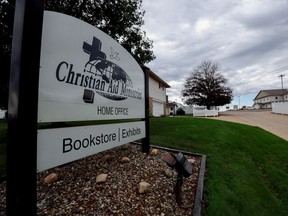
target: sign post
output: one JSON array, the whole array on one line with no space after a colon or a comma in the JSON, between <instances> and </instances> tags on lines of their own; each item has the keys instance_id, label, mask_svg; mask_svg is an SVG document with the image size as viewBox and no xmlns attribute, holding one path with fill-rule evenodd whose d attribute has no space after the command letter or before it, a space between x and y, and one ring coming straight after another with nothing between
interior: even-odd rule
<instances>
[{"instance_id":1,"label":"sign post","mask_svg":"<svg viewBox=\"0 0 288 216\"><path fill-rule=\"evenodd\" d=\"M146 134L145 138L142 139L142 152L148 154L150 150L150 128L149 111L149 70L148 68L144 66L142 69L143 69L145 81L145 120Z\"/></svg>"},{"instance_id":2,"label":"sign post","mask_svg":"<svg viewBox=\"0 0 288 216\"><path fill-rule=\"evenodd\" d=\"M8 122L7 164L7 175L6 207L7 215L36 215L36 167L37 129L38 84L42 25L44 0L19 0L16 2L13 34L11 64L9 91Z\"/></svg>"}]
</instances>

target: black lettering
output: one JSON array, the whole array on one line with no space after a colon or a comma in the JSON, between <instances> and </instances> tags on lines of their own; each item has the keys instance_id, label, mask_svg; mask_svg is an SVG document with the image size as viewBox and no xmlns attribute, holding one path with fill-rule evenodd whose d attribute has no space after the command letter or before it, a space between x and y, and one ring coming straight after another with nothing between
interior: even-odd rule
<instances>
[{"instance_id":1,"label":"black lettering","mask_svg":"<svg viewBox=\"0 0 288 216\"><path fill-rule=\"evenodd\" d=\"M80 76L81 78L81 74L79 73L76 74L76 78L74 84L74 85L78 85L78 80Z\"/></svg>"},{"instance_id":2,"label":"black lettering","mask_svg":"<svg viewBox=\"0 0 288 216\"><path fill-rule=\"evenodd\" d=\"M93 78L92 74L89 79L89 88L92 88L93 86L92 84Z\"/></svg>"},{"instance_id":3,"label":"black lettering","mask_svg":"<svg viewBox=\"0 0 288 216\"><path fill-rule=\"evenodd\" d=\"M104 91L105 87L105 84L106 82L102 80L101 82L101 86L100 91Z\"/></svg>"},{"instance_id":4,"label":"black lettering","mask_svg":"<svg viewBox=\"0 0 288 216\"><path fill-rule=\"evenodd\" d=\"M97 114L100 115L114 115L114 108L112 107L98 106L97 107Z\"/></svg>"},{"instance_id":5,"label":"black lettering","mask_svg":"<svg viewBox=\"0 0 288 216\"><path fill-rule=\"evenodd\" d=\"M84 138L86 139L83 139L82 144L83 148L87 148L89 146L89 142L88 138ZM86 145L85 143L86 140ZM91 145L91 144L90 143L90 145Z\"/></svg>"},{"instance_id":6,"label":"black lettering","mask_svg":"<svg viewBox=\"0 0 288 216\"><path fill-rule=\"evenodd\" d=\"M74 65L70 64L70 68L68 73L68 77L67 78L66 83L73 84L74 77L75 73L73 70L73 66Z\"/></svg>"},{"instance_id":7,"label":"black lettering","mask_svg":"<svg viewBox=\"0 0 288 216\"><path fill-rule=\"evenodd\" d=\"M94 89L96 90L103 91L105 90L105 83L107 82L103 81L100 81L99 79L97 80L96 81L94 85Z\"/></svg>"},{"instance_id":8,"label":"black lettering","mask_svg":"<svg viewBox=\"0 0 288 216\"><path fill-rule=\"evenodd\" d=\"M127 137L126 134L126 132L127 134L126 129L122 129L122 138L126 138Z\"/></svg>"},{"instance_id":9,"label":"black lettering","mask_svg":"<svg viewBox=\"0 0 288 216\"><path fill-rule=\"evenodd\" d=\"M113 132L112 136L112 140L115 141L117 137L115 132L114 134Z\"/></svg>"},{"instance_id":10,"label":"black lettering","mask_svg":"<svg viewBox=\"0 0 288 216\"><path fill-rule=\"evenodd\" d=\"M106 143L110 141L111 135L112 134L106 135L108 134L104 135L104 142Z\"/></svg>"},{"instance_id":11,"label":"black lettering","mask_svg":"<svg viewBox=\"0 0 288 216\"><path fill-rule=\"evenodd\" d=\"M87 87L88 86L89 78L87 75L85 78L84 85L84 87Z\"/></svg>"},{"instance_id":12,"label":"black lettering","mask_svg":"<svg viewBox=\"0 0 288 216\"><path fill-rule=\"evenodd\" d=\"M112 142L110 141L115 141L117 137L117 135L116 133L106 134L101 133L101 134L97 136L92 136L90 133L89 137L82 139L84 140L80 140L78 139L74 140L71 138L64 138L63 141L63 153L65 153L69 152L73 150L79 150L82 148L94 147L94 146L102 144Z\"/></svg>"},{"instance_id":13,"label":"black lettering","mask_svg":"<svg viewBox=\"0 0 288 216\"><path fill-rule=\"evenodd\" d=\"M63 153L66 153L72 150L72 144L71 146L72 140L71 138L66 138L64 139L63 140Z\"/></svg>"},{"instance_id":14,"label":"black lettering","mask_svg":"<svg viewBox=\"0 0 288 216\"><path fill-rule=\"evenodd\" d=\"M64 61L60 63L57 67L56 72L56 76L57 80L61 82L65 81L66 77L65 75L61 80L60 75L60 70L63 64L64 64L64 67L65 65L67 70L68 68L68 63Z\"/></svg>"},{"instance_id":15,"label":"black lettering","mask_svg":"<svg viewBox=\"0 0 288 216\"><path fill-rule=\"evenodd\" d=\"M128 130L124 129L122 129L122 138L126 138L131 136L135 136L136 135L141 134L141 129L139 128L134 129L136 128L129 128Z\"/></svg>"},{"instance_id":16,"label":"black lettering","mask_svg":"<svg viewBox=\"0 0 288 216\"><path fill-rule=\"evenodd\" d=\"M81 147L81 141L79 140L75 140L74 144L73 145L73 146L75 150L79 150ZM76 145L78 142L79 144L79 145L77 148Z\"/></svg>"},{"instance_id":17,"label":"black lettering","mask_svg":"<svg viewBox=\"0 0 288 216\"><path fill-rule=\"evenodd\" d=\"M98 146L101 142L101 138L102 137L98 136L96 138L96 143Z\"/></svg>"},{"instance_id":18,"label":"black lettering","mask_svg":"<svg viewBox=\"0 0 288 216\"><path fill-rule=\"evenodd\" d=\"M115 114L118 115L128 115L128 108L122 108L116 107L115 110Z\"/></svg>"},{"instance_id":19,"label":"black lettering","mask_svg":"<svg viewBox=\"0 0 288 216\"><path fill-rule=\"evenodd\" d=\"M90 146L93 144L95 147L95 137L92 137L92 135L90 135Z\"/></svg>"}]
</instances>

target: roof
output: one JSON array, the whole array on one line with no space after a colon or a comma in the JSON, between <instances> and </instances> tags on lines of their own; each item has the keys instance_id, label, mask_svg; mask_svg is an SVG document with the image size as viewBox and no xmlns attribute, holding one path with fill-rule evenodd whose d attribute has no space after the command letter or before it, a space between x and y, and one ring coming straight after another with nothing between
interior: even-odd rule
<instances>
[{"instance_id":1,"label":"roof","mask_svg":"<svg viewBox=\"0 0 288 216\"><path fill-rule=\"evenodd\" d=\"M281 96L287 94L288 94L288 89L272 89L270 90L260 90L259 92L254 99L254 100L264 98L270 96Z\"/></svg>"},{"instance_id":2,"label":"roof","mask_svg":"<svg viewBox=\"0 0 288 216\"><path fill-rule=\"evenodd\" d=\"M174 108L175 106L178 107L177 103L175 102L168 102L170 103L166 103L166 107L170 108Z\"/></svg>"},{"instance_id":3,"label":"roof","mask_svg":"<svg viewBox=\"0 0 288 216\"><path fill-rule=\"evenodd\" d=\"M161 83L166 88L170 88L171 86L162 79L152 71L151 70L151 69L145 66L143 66L144 68L149 70L149 76L155 80Z\"/></svg>"}]
</instances>

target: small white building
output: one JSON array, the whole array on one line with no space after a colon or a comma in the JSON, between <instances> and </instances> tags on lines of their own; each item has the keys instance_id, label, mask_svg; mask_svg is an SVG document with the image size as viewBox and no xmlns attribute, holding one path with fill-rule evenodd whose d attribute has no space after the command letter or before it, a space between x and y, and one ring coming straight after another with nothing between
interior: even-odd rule
<instances>
[{"instance_id":1,"label":"small white building","mask_svg":"<svg viewBox=\"0 0 288 216\"><path fill-rule=\"evenodd\" d=\"M167 112L166 106L168 102L166 96L166 89L171 87L170 86L169 84L168 84L162 79L152 71L148 68L147 67L145 68L149 70L149 112L150 116L157 116L157 117L165 115L170 115Z\"/></svg>"},{"instance_id":2,"label":"small white building","mask_svg":"<svg viewBox=\"0 0 288 216\"><path fill-rule=\"evenodd\" d=\"M167 101L166 106L166 114L169 115L175 115L177 114L177 110L180 108L182 108L184 110L183 108L185 107L180 103L169 101L168 103L168 96L165 97L167 97L166 100Z\"/></svg>"},{"instance_id":3,"label":"small white building","mask_svg":"<svg viewBox=\"0 0 288 216\"><path fill-rule=\"evenodd\" d=\"M253 106L257 109L268 109L272 108L272 103L277 102L288 102L288 89L272 89L270 90L260 90L256 97L254 99L254 104Z\"/></svg>"}]
</instances>

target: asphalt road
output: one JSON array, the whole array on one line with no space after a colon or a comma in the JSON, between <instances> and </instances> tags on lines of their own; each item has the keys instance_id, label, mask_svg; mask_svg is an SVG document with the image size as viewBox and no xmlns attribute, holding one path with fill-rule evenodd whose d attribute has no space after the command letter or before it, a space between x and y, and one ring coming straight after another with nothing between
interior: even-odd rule
<instances>
[{"instance_id":1,"label":"asphalt road","mask_svg":"<svg viewBox=\"0 0 288 216\"><path fill-rule=\"evenodd\" d=\"M270 111L272 110L241 110L237 111L232 111L220 112L218 117L212 117L219 120L221 120L234 122L255 126L257 126L266 130L288 141L288 115L275 114Z\"/></svg>"}]
</instances>

